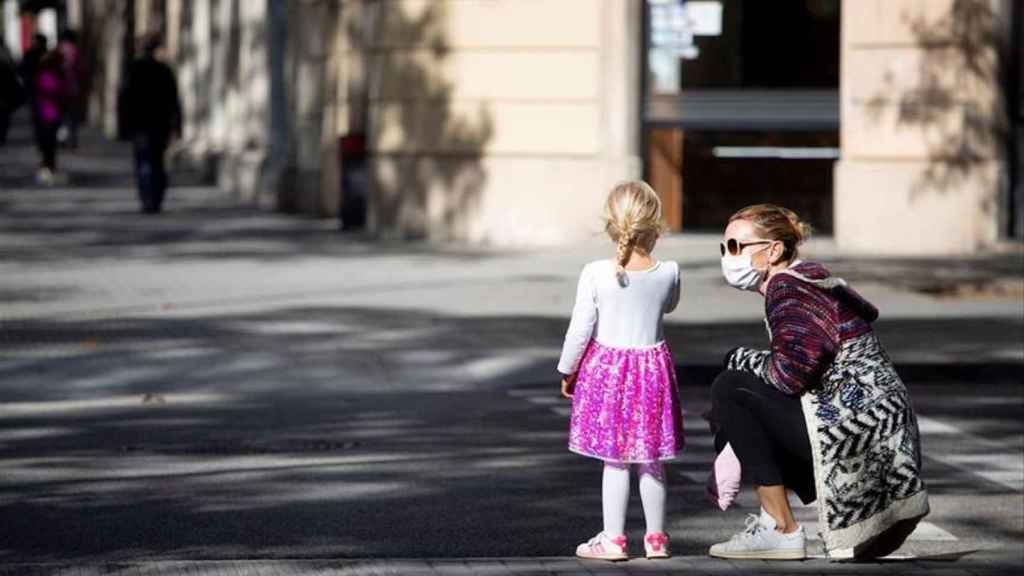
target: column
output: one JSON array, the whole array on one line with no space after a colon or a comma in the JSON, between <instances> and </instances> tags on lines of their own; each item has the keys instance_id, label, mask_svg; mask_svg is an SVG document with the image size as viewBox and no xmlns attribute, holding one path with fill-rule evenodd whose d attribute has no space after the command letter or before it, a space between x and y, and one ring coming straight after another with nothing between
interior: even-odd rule
<instances>
[{"instance_id":1,"label":"column","mask_svg":"<svg viewBox=\"0 0 1024 576\"><path fill-rule=\"evenodd\" d=\"M1005 128L999 81L995 2L988 0L860 0L843 2L841 66L841 158L835 170L835 233L838 244L844 251L883 254L930 255L973 253L996 241L1004 167L1002 135Z\"/></svg>"}]
</instances>

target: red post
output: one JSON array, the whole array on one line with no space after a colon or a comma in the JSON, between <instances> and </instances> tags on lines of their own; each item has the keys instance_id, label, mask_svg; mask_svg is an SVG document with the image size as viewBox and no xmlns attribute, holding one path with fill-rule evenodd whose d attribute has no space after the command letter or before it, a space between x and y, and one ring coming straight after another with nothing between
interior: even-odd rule
<instances>
[{"instance_id":1,"label":"red post","mask_svg":"<svg viewBox=\"0 0 1024 576\"><path fill-rule=\"evenodd\" d=\"M35 29L35 14L28 12L23 12L21 15L21 35L20 39L21 43L21 53L24 54L30 49Z\"/></svg>"}]
</instances>

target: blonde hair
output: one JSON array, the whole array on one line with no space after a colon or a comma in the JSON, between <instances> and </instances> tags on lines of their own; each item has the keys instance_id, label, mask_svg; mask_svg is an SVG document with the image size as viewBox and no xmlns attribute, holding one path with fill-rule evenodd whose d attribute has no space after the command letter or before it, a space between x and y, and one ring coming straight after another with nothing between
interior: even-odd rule
<instances>
[{"instance_id":1,"label":"blonde hair","mask_svg":"<svg viewBox=\"0 0 1024 576\"><path fill-rule=\"evenodd\" d=\"M772 204L758 204L743 208L732 215L729 220L730 223L736 220L744 220L750 222L754 227L759 237L768 240L782 241L785 249L783 259L788 262L795 260L799 254L798 246L807 240L812 234L812 229L810 225L804 222L791 210Z\"/></svg>"},{"instance_id":2,"label":"blonde hair","mask_svg":"<svg viewBox=\"0 0 1024 576\"><path fill-rule=\"evenodd\" d=\"M605 230L613 241L617 242L616 273L620 280L625 276L625 265L629 260L634 248L639 247L649 253L663 231L662 210L660 198L650 185L641 180L621 182L612 188L605 203L604 212Z\"/></svg>"}]
</instances>

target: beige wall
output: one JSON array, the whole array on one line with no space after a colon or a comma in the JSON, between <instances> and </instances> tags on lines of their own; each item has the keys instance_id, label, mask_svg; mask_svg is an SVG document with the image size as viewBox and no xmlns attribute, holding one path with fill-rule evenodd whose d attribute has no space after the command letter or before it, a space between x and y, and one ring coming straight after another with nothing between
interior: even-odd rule
<instances>
[{"instance_id":1,"label":"beige wall","mask_svg":"<svg viewBox=\"0 0 1024 576\"><path fill-rule=\"evenodd\" d=\"M597 232L600 202L612 182L639 174L636 137L638 80L635 62L639 41L639 3L628 0L388 0L375 3L379 11L357 2L345 4L332 59L337 87L328 100L336 134L367 128L371 153L370 226L383 236L446 238L501 244L545 244L580 238Z\"/></svg>"},{"instance_id":2,"label":"beige wall","mask_svg":"<svg viewBox=\"0 0 1024 576\"><path fill-rule=\"evenodd\" d=\"M962 254L976 252L998 239L999 197L1005 179L1001 134L1006 126L1000 102L997 51L999 11L1006 3L988 0L846 0L842 13L841 156L835 171L835 236L840 247L846 251L887 254Z\"/></svg>"}]
</instances>

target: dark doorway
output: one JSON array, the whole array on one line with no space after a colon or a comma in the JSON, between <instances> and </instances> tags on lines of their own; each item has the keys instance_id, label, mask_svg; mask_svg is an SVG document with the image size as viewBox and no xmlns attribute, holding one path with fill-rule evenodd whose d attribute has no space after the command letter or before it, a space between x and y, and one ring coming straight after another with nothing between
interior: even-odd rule
<instances>
[{"instance_id":1,"label":"dark doorway","mask_svg":"<svg viewBox=\"0 0 1024 576\"><path fill-rule=\"evenodd\" d=\"M839 151L839 64L840 0L719 0L649 0L645 2L644 104L645 176L661 194L672 230L702 231L718 229L734 210L753 203L771 202L790 207L824 233L832 232L832 173Z\"/></svg>"}]
</instances>

